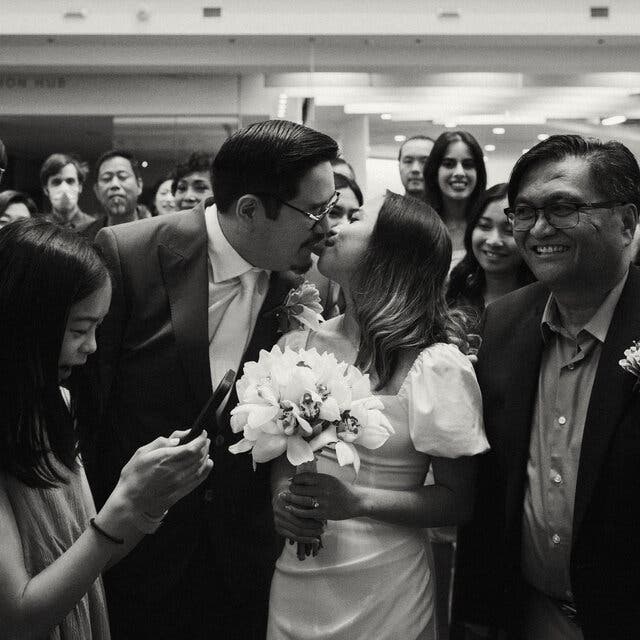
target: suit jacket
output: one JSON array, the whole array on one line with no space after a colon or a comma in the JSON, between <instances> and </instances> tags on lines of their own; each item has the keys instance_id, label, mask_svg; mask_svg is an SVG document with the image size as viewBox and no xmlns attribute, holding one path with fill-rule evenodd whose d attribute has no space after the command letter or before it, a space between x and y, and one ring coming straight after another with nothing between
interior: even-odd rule
<instances>
[{"instance_id":1,"label":"suit jacket","mask_svg":"<svg viewBox=\"0 0 640 640\"><path fill-rule=\"evenodd\" d=\"M549 293L544 286L537 282L506 296L487 308L477 372L483 396L486 433L492 449L483 459L473 522L460 531L457 577L454 594L454 619L509 628L512 637L519 638L518 625L526 589L520 573L521 532L531 425L543 346L540 322ZM580 457L574 510L570 573L576 607L585 638L636 638L640 627L640 608L637 597L640 592L640 393L633 388L637 379L618 365L623 353L640 335L640 270L632 267L614 314L602 351L588 406Z\"/></svg>"},{"instance_id":2,"label":"suit jacket","mask_svg":"<svg viewBox=\"0 0 640 640\"><path fill-rule=\"evenodd\" d=\"M105 410L98 431L88 443L83 456L98 509L115 485L122 467L138 447L158 437L189 426L211 394L208 333L207 235L203 209L212 202L206 201L193 210L105 228L96 239L110 266L114 286L111 308L99 332L95 365L99 368ZM265 600L265 607L277 549L272 515L267 465L260 465L254 473L250 455L231 455L227 447L242 437L229 429L229 412L237 403L235 388L216 427L208 428L214 469L203 485L174 505L157 533L146 537L126 558L108 573L108 586L140 600L151 602L167 596L183 578L200 544L207 544L215 565L211 569L211 590L219 589L229 607ZM260 348L268 349L277 341L278 321L273 309L280 305L289 289L296 284L290 276L272 273L267 295L242 362L257 359Z\"/></svg>"}]
</instances>

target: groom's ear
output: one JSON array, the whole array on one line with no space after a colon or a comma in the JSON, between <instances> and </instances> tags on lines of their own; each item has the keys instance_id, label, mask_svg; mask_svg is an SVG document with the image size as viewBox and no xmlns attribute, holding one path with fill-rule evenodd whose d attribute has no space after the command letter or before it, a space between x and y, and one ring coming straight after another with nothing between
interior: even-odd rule
<instances>
[{"instance_id":1,"label":"groom's ear","mask_svg":"<svg viewBox=\"0 0 640 640\"><path fill-rule=\"evenodd\" d=\"M256 219L260 214L264 215L264 207L261 200L257 196L250 194L241 196L237 201L236 206L236 215L240 223L244 226L248 227L252 227L256 224Z\"/></svg>"}]
</instances>

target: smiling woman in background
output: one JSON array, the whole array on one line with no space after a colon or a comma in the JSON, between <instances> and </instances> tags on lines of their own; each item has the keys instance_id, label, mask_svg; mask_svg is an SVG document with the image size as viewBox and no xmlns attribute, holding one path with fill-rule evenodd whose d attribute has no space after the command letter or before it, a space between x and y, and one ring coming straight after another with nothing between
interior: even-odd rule
<instances>
[{"instance_id":1,"label":"smiling woman in background","mask_svg":"<svg viewBox=\"0 0 640 640\"><path fill-rule=\"evenodd\" d=\"M27 194L13 190L8 190L0 193L0 228L16 220L33 217L37 215L37 208L33 201Z\"/></svg>"},{"instance_id":2,"label":"smiling woman in background","mask_svg":"<svg viewBox=\"0 0 640 640\"><path fill-rule=\"evenodd\" d=\"M504 295L533 281L534 277L526 265L515 244L511 224L503 211L507 204L507 183L498 183L483 193L472 209L464 239L465 257L451 272L447 296L448 301L453 305L475 309L479 316L487 305Z\"/></svg>"},{"instance_id":3,"label":"smiling woman in background","mask_svg":"<svg viewBox=\"0 0 640 640\"><path fill-rule=\"evenodd\" d=\"M329 226L333 228L340 224L350 222L354 214L358 212L363 204L363 194L358 184L346 175L334 172L334 181L336 190L339 194L339 199L332 211L328 214ZM305 275L305 279L314 284L318 289L323 309L323 318L328 319L340 314L344 309L345 302L339 286L335 281L329 279L319 272L317 266L317 258L313 255L313 265Z\"/></svg>"},{"instance_id":4,"label":"smiling woman in background","mask_svg":"<svg viewBox=\"0 0 640 640\"><path fill-rule=\"evenodd\" d=\"M154 186L151 193L151 197L149 202L151 211L154 216L174 213L177 209L174 197L172 191L172 177L167 177L158 181Z\"/></svg>"},{"instance_id":5,"label":"smiling woman in background","mask_svg":"<svg viewBox=\"0 0 640 640\"><path fill-rule=\"evenodd\" d=\"M433 207L443 220L452 239L453 251L451 269L465 256L464 236L473 206L486 187L486 172L483 153L476 139L466 131L447 131L437 138L424 170L424 175L427 203Z\"/></svg>"}]
</instances>

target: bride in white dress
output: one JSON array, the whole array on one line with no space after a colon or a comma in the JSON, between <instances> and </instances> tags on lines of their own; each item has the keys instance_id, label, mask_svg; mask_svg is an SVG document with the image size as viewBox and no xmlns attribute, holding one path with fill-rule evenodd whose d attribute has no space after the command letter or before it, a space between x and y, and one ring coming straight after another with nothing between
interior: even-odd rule
<instances>
[{"instance_id":1,"label":"bride in white dress","mask_svg":"<svg viewBox=\"0 0 640 640\"><path fill-rule=\"evenodd\" d=\"M481 397L471 362L451 343L465 336L444 303L444 285L451 256L451 242L442 221L427 204L388 192L383 200L368 204L349 221L333 230L317 265L322 273L342 286L347 304L345 314L326 322L318 332L300 331L285 335L281 343L296 349L316 347L369 372L375 392L380 395L395 432L379 450L360 449L361 465L357 479L352 467L339 467L333 450L326 448L318 455L317 473L297 474L283 456L273 467L274 516L277 532L292 541L311 543L323 539L318 553L298 561L295 544L286 544L278 561L271 588L268 638L298 640L406 640L435 638L433 586L423 528L460 524L471 515L475 465L473 456L489 448L482 427ZM423 486L430 463L434 471L435 485Z\"/></svg>"}]
</instances>

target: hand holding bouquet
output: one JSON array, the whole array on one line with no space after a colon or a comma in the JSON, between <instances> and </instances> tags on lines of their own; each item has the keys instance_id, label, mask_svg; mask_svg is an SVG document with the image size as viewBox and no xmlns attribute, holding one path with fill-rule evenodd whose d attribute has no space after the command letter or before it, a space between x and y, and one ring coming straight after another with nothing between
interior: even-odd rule
<instances>
[{"instance_id":1,"label":"hand holding bouquet","mask_svg":"<svg viewBox=\"0 0 640 640\"><path fill-rule=\"evenodd\" d=\"M277 345L270 352L261 351L258 361L245 364L243 376L237 383L239 403L231 412L231 428L236 433L243 432L243 438L228 449L233 453L251 452L254 464L269 461L286 452L289 462L296 467L315 460L314 453L325 446L334 446L339 465L352 464L357 475L361 461L355 444L374 450L383 445L394 430L382 412L383 405L379 398L372 395L368 375L326 353L320 354L314 349L294 351L286 347L283 353Z\"/></svg>"}]
</instances>

